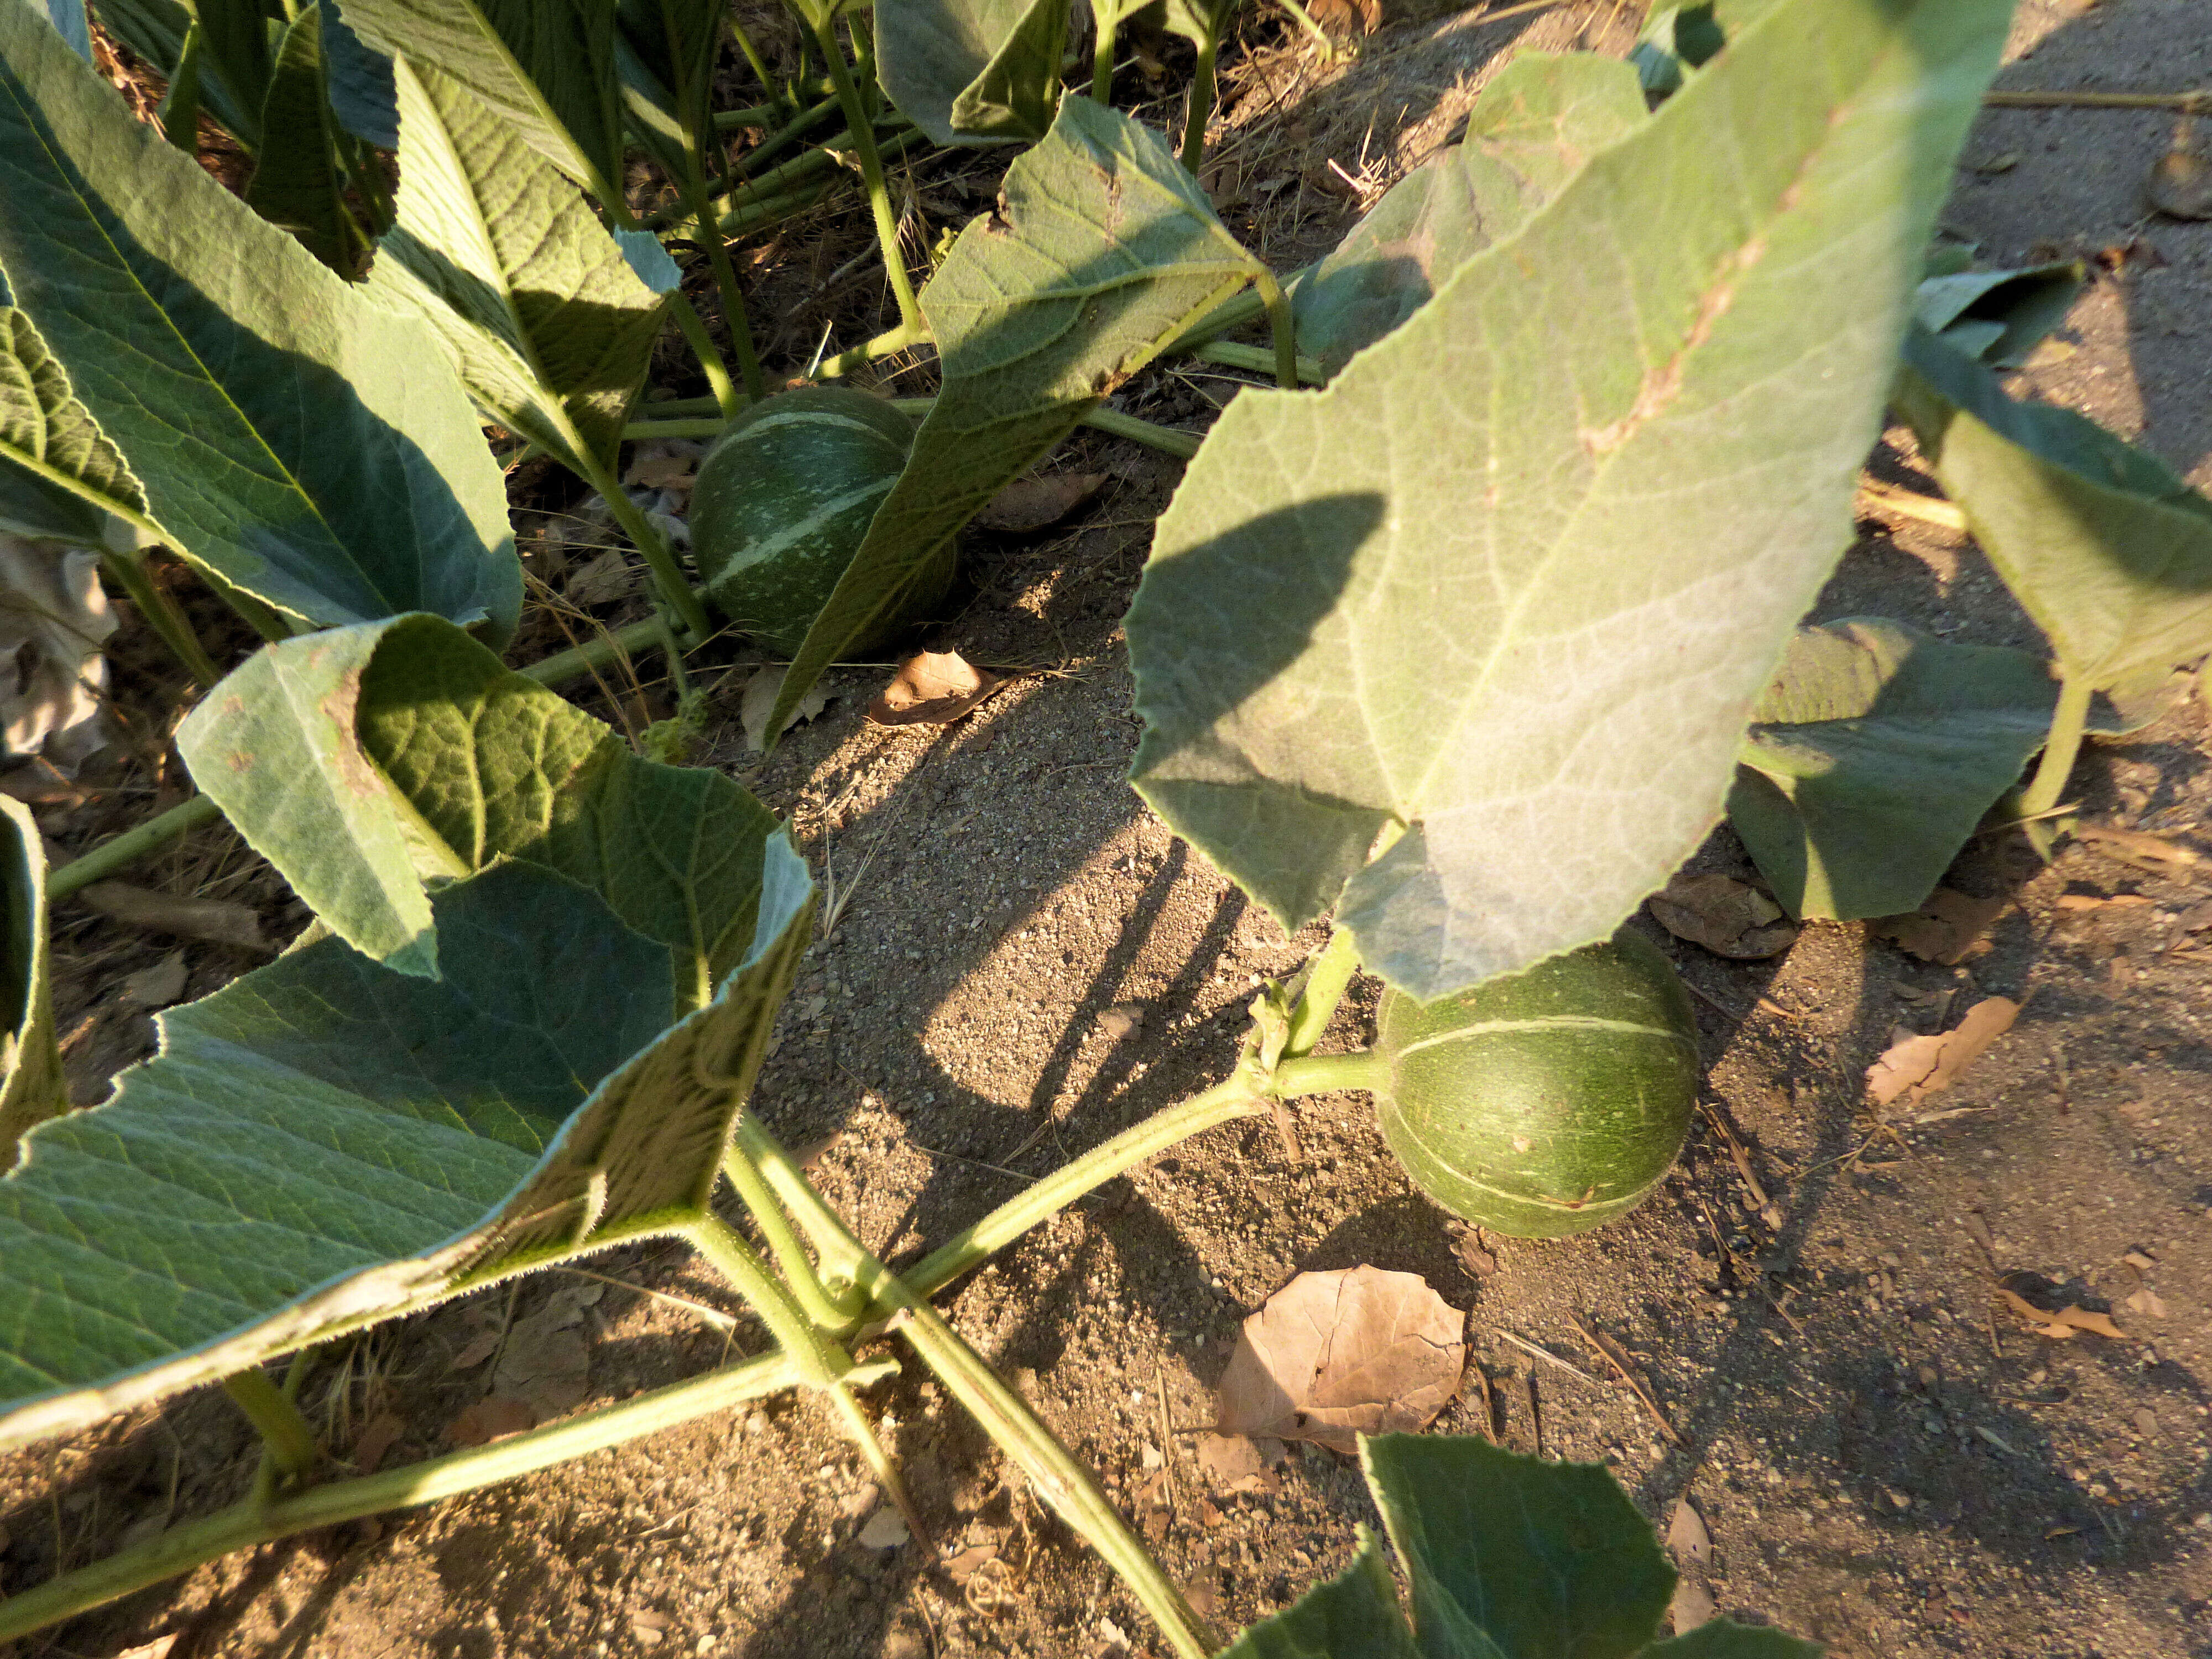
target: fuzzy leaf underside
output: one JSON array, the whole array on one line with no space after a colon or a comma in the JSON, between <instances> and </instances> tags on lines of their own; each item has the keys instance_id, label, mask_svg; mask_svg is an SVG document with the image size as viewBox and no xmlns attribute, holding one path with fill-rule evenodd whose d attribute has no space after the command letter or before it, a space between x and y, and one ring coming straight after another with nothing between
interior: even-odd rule
<instances>
[{"instance_id":1,"label":"fuzzy leaf underside","mask_svg":"<svg viewBox=\"0 0 2212 1659\"><path fill-rule=\"evenodd\" d=\"M1589 54L1554 55L1528 52L1514 59L1486 85L1469 112L1465 139L1395 185L1334 251L1297 283L1292 296L1299 349L1336 368L1411 316L1468 258L1515 231L1558 192L1593 154L1625 137L1647 118L1635 70L1620 61Z\"/></svg>"},{"instance_id":2,"label":"fuzzy leaf underside","mask_svg":"<svg viewBox=\"0 0 2212 1659\"><path fill-rule=\"evenodd\" d=\"M1702 837L1720 810L1751 702L1850 533L1850 507L1953 158L1996 60L2008 0L1786 0L1770 8L1653 118L1593 160L1516 234L1468 261L1426 307L1318 392L1246 392L1224 412L1163 519L1128 626L1146 729L1133 779L1154 809L1291 927L1334 906L1373 971L1424 1001L1606 936ZM1408 831L1370 865L1369 849L1394 820Z\"/></svg>"},{"instance_id":3,"label":"fuzzy leaf underside","mask_svg":"<svg viewBox=\"0 0 2212 1659\"><path fill-rule=\"evenodd\" d=\"M1920 906L1987 812L2042 745L2058 691L2041 659L2019 649L1949 644L1883 618L1851 619L1800 630L1776 680L1760 699L1740 750L1741 768L1728 797L1730 818L1780 903L1794 916L1847 920L1900 914Z\"/></svg>"},{"instance_id":4,"label":"fuzzy leaf underside","mask_svg":"<svg viewBox=\"0 0 2212 1659\"><path fill-rule=\"evenodd\" d=\"M443 889L434 901L446 948L442 981L399 975L327 938L162 1018L161 1054L125 1074L114 1100L36 1128L0 1187L0 1253L9 1263L11 1294L0 1306L0 1450L58 1433L519 1268L695 1221L704 1213L733 1114L750 1087L805 935L811 893L795 854L772 848L758 936L714 1000L676 1024L659 945L629 931L594 896L543 868L512 862Z\"/></svg>"},{"instance_id":5,"label":"fuzzy leaf underside","mask_svg":"<svg viewBox=\"0 0 2212 1659\"><path fill-rule=\"evenodd\" d=\"M2158 459L2069 410L2010 399L1988 367L1917 326L1908 336L1896 401L1947 493L1966 514L1968 527L2030 616L2044 629L2067 675L2105 690L2212 651L2212 505Z\"/></svg>"},{"instance_id":6,"label":"fuzzy leaf underside","mask_svg":"<svg viewBox=\"0 0 2212 1659\"><path fill-rule=\"evenodd\" d=\"M619 246L574 185L456 79L404 58L393 64L402 140L395 227L384 236L370 287L434 329L451 350L464 384L481 407L578 471L614 470L624 418L644 380L664 300L638 278Z\"/></svg>"},{"instance_id":7,"label":"fuzzy leaf underside","mask_svg":"<svg viewBox=\"0 0 2212 1659\"><path fill-rule=\"evenodd\" d=\"M0 532L98 544L110 506L137 511L143 509L144 495L121 457L70 388L66 372L45 345L29 316L15 307L0 303Z\"/></svg>"},{"instance_id":8,"label":"fuzzy leaf underside","mask_svg":"<svg viewBox=\"0 0 2212 1659\"><path fill-rule=\"evenodd\" d=\"M1117 112L1072 94L1063 101L1048 137L1015 161L1004 179L1005 210L969 224L921 299L940 349L942 389L918 431L908 461L791 667L768 728L779 732L824 667L913 599L949 580L957 533L1003 486L1025 473L1106 396L1196 320L1249 282L1254 262L1221 226L1204 193L1158 135Z\"/></svg>"},{"instance_id":9,"label":"fuzzy leaf underside","mask_svg":"<svg viewBox=\"0 0 2212 1659\"><path fill-rule=\"evenodd\" d=\"M692 1007L726 974L751 937L763 857L776 820L739 786L719 772L660 765L634 757L614 732L440 619L417 616L285 642L263 650L233 672L185 720L177 741L198 782L337 934L404 974L434 975L441 959L424 881L482 871L501 858L526 859L556 870L599 895L629 927L665 945L678 1009Z\"/></svg>"},{"instance_id":10,"label":"fuzzy leaf underside","mask_svg":"<svg viewBox=\"0 0 2212 1659\"><path fill-rule=\"evenodd\" d=\"M128 112L119 97L25 7L0 7L0 280L67 374L71 391L137 477L149 515L179 552L228 584L320 626L421 610L511 629L521 596L502 480L453 373L418 327L352 289Z\"/></svg>"}]
</instances>

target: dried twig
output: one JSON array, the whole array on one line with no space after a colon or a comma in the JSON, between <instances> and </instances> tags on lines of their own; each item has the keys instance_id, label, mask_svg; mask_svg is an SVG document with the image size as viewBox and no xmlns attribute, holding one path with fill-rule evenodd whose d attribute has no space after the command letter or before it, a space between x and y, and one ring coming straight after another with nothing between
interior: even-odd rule
<instances>
[{"instance_id":1,"label":"dried twig","mask_svg":"<svg viewBox=\"0 0 2212 1659\"><path fill-rule=\"evenodd\" d=\"M1609 1339L1578 1316L1571 1316L1579 1331L1637 1397L1670 1442L1680 1446L1681 1439L1649 1390L1629 1366L1626 1358Z\"/></svg>"},{"instance_id":2,"label":"dried twig","mask_svg":"<svg viewBox=\"0 0 2212 1659\"><path fill-rule=\"evenodd\" d=\"M1601 1386L1596 1380L1571 1363L1502 1328L1492 1327L1490 1333L1530 1355L1577 1376L1581 1380L1594 1386Z\"/></svg>"}]
</instances>

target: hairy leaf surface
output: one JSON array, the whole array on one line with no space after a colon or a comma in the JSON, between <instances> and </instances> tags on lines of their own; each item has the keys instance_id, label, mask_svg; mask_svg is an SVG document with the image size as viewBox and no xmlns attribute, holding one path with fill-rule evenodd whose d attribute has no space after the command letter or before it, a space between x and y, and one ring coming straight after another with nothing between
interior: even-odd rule
<instances>
[{"instance_id":1,"label":"hairy leaf surface","mask_svg":"<svg viewBox=\"0 0 2212 1659\"><path fill-rule=\"evenodd\" d=\"M1850 619L1800 630L1777 678L1760 698L1739 754L1742 764L1729 797L1729 816L1781 904L1794 916L1852 919L1908 912L1923 903L1985 814L2043 744L2058 690L2041 659L2019 649L1948 644L1883 618Z\"/></svg>"},{"instance_id":2,"label":"hairy leaf surface","mask_svg":"<svg viewBox=\"0 0 2212 1659\"><path fill-rule=\"evenodd\" d=\"M0 1255L9 1262L10 1294L0 1305L0 1449L50 1435L520 1267L694 1221L704 1214L732 1119L750 1084L805 937L811 894L796 854L777 843L754 944L710 1004L676 1024L660 945L629 931L594 895L540 867L512 862L443 889L434 900L447 975L435 981L397 974L328 938L162 1018L161 1054L126 1073L113 1101L33 1130L15 1170L0 1180Z\"/></svg>"},{"instance_id":3,"label":"hairy leaf surface","mask_svg":"<svg viewBox=\"0 0 2212 1659\"><path fill-rule=\"evenodd\" d=\"M501 478L449 368L419 327L350 289L129 112L115 93L23 7L0 8L0 279L69 376L69 386L139 480L149 516L179 551L227 583L319 626L417 610L511 628L521 596Z\"/></svg>"},{"instance_id":4,"label":"hairy leaf surface","mask_svg":"<svg viewBox=\"0 0 2212 1659\"><path fill-rule=\"evenodd\" d=\"M1146 732L1133 777L1152 806L1291 927L1335 905L1371 969L1425 1000L1603 937L1678 865L1718 813L1744 720L1792 629L1849 538L1855 476L1875 434L1933 216L2004 34L2006 0L1782 0L1646 123L1592 160L1517 234L1467 263L1428 306L1318 392L1247 392L1224 413L1165 514L1128 626ZM1392 823L1407 832L1370 866L1368 853Z\"/></svg>"},{"instance_id":5,"label":"hairy leaf surface","mask_svg":"<svg viewBox=\"0 0 2212 1659\"><path fill-rule=\"evenodd\" d=\"M144 496L121 457L70 386L67 373L46 348L30 318L20 310L0 303L0 532L99 544L108 507L142 512Z\"/></svg>"},{"instance_id":6,"label":"hairy leaf surface","mask_svg":"<svg viewBox=\"0 0 2212 1659\"><path fill-rule=\"evenodd\" d=\"M1004 179L1005 210L969 225L921 299L940 349L942 390L918 431L908 461L791 667L767 730L780 732L819 673L854 641L950 580L957 532L1007 483L1020 477L1079 423L1081 417L1196 319L1249 282L1255 262L1219 223L1206 196L1158 134L1083 97L1067 97L1048 138L1014 163Z\"/></svg>"},{"instance_id":7,"label":"hairy leaf surface","mask_svg":"<svg viewBox=\"0 0 2212 1659\"><path fill-rule=\"evenodd\" d=\"M898 109L939 145L1041 137L1049 128L1059 94L1070 0L890 0L876 7L877 52L882 83Z\"/></svg>"},{"instance_id":8,"label":"hairy leaf surface","mask_svg":"<svg viewBox=\"0 0 2212 1659\"><path fill-rule=\"evenodd\" d=\"M1468 113L1465 138L1393 186L1335 249L1298 281L1292 295L1299 349L1335 369L1408 318L1469 258L1512 233L1551 199L1594 154L1625 137L1646 119L1645 104L1633 67L1595 55L1525 52L1487 82Z\"/></svg>"},{"instance_id":9,"label":"hairy leaf surface","mask_svg":"<svg viewBox=\"0 0 2212 1659\"><path fill-rule=\"evenodd\" d=\"M382 240L370 287L433 327L447 344L473 398L503 423L579 471L614 468L625 414L643 382L664 299L638 278L623 251L574 186L455 78L404 58L393 66L401 121L396 223Z\"/></svg>"},{"instance_id":10,"label":"hairy leaf surface","mask_svg":"<svg viewBox=\"0 0 2212 1659\"><path fill-rule=\"evenodd\" d=\"M441 957L425 881L479 872L505 856L551 866L598 894L629 927L665 946L677 1009L701 1002L747 945L773 817L735 782L716 771L663 766L635 757L613 732L440 619L413 616L266 647L228 677L185 721L177 741L197 781L336 933L370 957L404 974L435 974Z\"/></svg>"},{"instance_id":11,"label":"hairy leaf surface","mask_svg":"<svg viewBox=\"0 0 2212 1659\"><path fill-rule=\"evenodd\" d=\"M40 832L29 807L9 797L0 797L0 902L4 902L4 919L0 919L0 1018L4 1018L4 1042L0 1044L0 1174L14 1166L19 1140L32 1127L69 1110L62 1061L52 1024L45 880L47 871Z\"/></svg>"},{"instance_id":12,"label":"hairy leaf surface","mask_svg":"<svg viewBox=\"0 0 2212 1659\"><path fill-rule=\"evenodd\" d=\"M2157 459L2071 410L2008 398L1991 370L1920 327L1909 336L1896 400L1946 491L1965 513L1970 530L2032 617L2045 629L2067 674L2102 690L2212 651L2212 505Z\"/></svg>"}]
</instances>

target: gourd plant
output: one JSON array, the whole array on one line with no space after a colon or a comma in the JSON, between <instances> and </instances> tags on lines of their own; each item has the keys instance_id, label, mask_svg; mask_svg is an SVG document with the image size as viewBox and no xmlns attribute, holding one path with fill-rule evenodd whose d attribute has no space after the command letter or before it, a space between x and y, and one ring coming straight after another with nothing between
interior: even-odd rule
<instances>
[{"instance_id":1,"label":"gourd plant","mask_svg":"<svg viewBox=\"0 0 2212 1659\"><path fill-rule=\"evenodd\" d=\"M894 477L878 413L854 487L778 521L750 492L820 392L732 420L763 386L726 243L820 181L728 157L711 98L718 5L336 0L370 64L389 65L400 182L365 283L351 284L140 124L27 0L0 0L0 500L100 537L128 582L146 545L169 547L270 639L204 697L178 733L202 803L49 876L28 815L5 801L10 1048L0 1110L0 1449L219 1381L264 1437L264 1473L245 1500L0 1603L0 1637L33 1628L252 1542L485 1486L781 1389L817 1394L901 1504L907 1501L860 1396L898 1365L854 1349L887 1333L939 1377L1188 1656L1218 1645L1091 1478L931 1305L932 1296L1102 1182L1206 1128L1328 1089L1371 1088L1408 1169L1444 1203L1536 1233L1593 1224L1635 1202L1675 1154L1695 1082L1680 988L1621 922L1729 809L1795 909L1845 914L1873 884L1925 886L2057 723L2045 769L2207 640L2208 507L2124 446L2006 398L1984 361L2048 325L2050 283L2029 275L1929 293L1924 256L1956 150L1997 58L2008 0L1738 0L1655 112L1632 65L1529 54L1492 80L1457 145L1401 182L1327 260L1284 277L1235 241L1192 176L1224 5L1170 7L1201 49L1182 150L1105 101L1065 90L1065 0L879 0L850 58L829 0L796 0L806 46L786 81L738 34L783 149L837 114L870 202L896 325L816 365L822 380L926 343L940 373ZM1194 453L1127 619L1145 732L1132 778L1148 803L1289 927L1333 916L1330 941L1295 981L1266 987L1223 1081L1096 1147L894 1274L814 1189L750 1097L812 912L807 872L775 817L728 777L644 758L548 688L589 653L507 667L521 586L481 416L598 487L654 574L664 611L641 634L680 657L711 625L665 533L615 482L620 444L687 427L631 419L654 334L672 319L712 388L708 594L792 643L778 723L827 665L947 590L967 520L1085 422ZM683 1238L757 1310L774 1351L483 1447L368 1477L335 1479L269 1364L490 1283L650 1236ZM1376 1557L1240 1640L1240 1653L1539 1654L1630 1654L1652 1639L1663 1569L1604 1477L1428 1439L1370 1444L1369 1470L1414 1593L1409 1628ZM162 1049L89 1110L64 1100L46 988L45 902L217 811L289 881L317 921L282 959L162 1019ZM1792 633L1849 538L1856 476L1894 394L1964 514L2059 647L2063 695L2029 658L1932 644L1886 622ZM914 293L883 161L908 136L1027 140L1002 196ZM1103 406L1147 362L1183 350L1273 370L1196 445ZM1911 770L1969 773L1902 860L1869 860ZM830 591L772 617L738 580L779 530ZM1486 1577L1492 1525L1469 1490L1526 1504L1546 1569ZM1389 986L1375 1053L1317 1052L1360 967ZM738 362L732 375L652 230L705 253ZM1547 1159L1520 1160L1529 1078L1572 1084ZM1717 1623L1667 1650L1783 1656L1788 1638ZM618 186L641 153L672 192L652 228ZM1091 88L1110 93L1114 8ZM1220 337L1265 319L1266 348Z\"/></svg>"}]
</instances>

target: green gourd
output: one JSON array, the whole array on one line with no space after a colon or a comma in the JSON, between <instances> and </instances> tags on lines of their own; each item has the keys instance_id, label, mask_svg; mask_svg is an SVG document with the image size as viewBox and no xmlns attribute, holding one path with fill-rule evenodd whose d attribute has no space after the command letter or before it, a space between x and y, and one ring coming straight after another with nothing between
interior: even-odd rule
<instances>
[{"instance_id":1,"label":"green gourd","mask_svg":"<svg viewBox=\"0 0 2212 1659\"><path fill-rule=\"evenodd\" d=\"M905 465L915 432L911 421L885 401L853 388L817 386L777 394L749 409L733 421L702 461L692 496L690 522L694 555L709 600L742 631L775 651L793 656L866 537L871 520ZM886 642L915 611L909 610L853 645L862 651ZM923 611L943 597L942 590L916 593L914 605Z\"/></svg>"},{"instance_id":2,"label":"green gourd","mask_svg":"<svg viewBox=\"0 0 2212 1659\"><path fill-rule=\"evenodd\" d=\"M1666 957L1639 935L1625 930L1611 939L1490 980L1427 1007L1393 989L1384 994L1376 1048L1389 1070L1376 1102L1383 1136L1415 1182L1455 1215L1513 1237L1556 1237L1587 1231L1626 1213L1659 1182L1679 1155L1696 1103L1699 1072L1691 1002Z\"/></svg>"}]
</instances>

